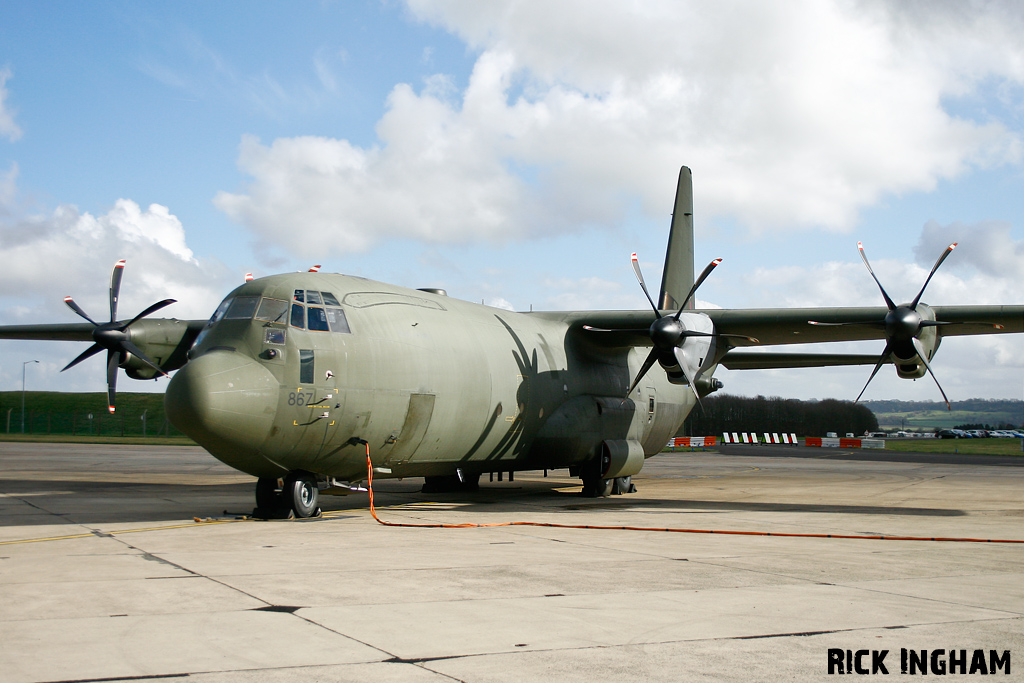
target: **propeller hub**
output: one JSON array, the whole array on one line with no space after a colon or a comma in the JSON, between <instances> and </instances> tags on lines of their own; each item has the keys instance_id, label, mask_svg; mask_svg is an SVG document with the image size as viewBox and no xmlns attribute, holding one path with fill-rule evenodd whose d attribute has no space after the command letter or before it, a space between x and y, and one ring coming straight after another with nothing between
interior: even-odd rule
<instances>
[{"instance_id":1,"label":"propeller hub","mask_svg":"<svg viewBox=\"0 0 1024 683\"><path fill-rule=\"evenodd\" d=\"M92 332L95 342L108 349L119 350L122 343L128 339L127 333L114 323L100 324Z\"/></svg>"},{"instance_id":2,"label":"propeller hub","mask_svg":"<svg viewBox=\"0 0 1024 683\"><path fill-rule=\"evenodd\" d=\"M921 329L922 316L911 306L903 304L888 312L885 317L885 326L886 338L895 343L908 341L919 334Z\"/></svg>"},{"instance_id":3,"label":"propeller hub","mask_svg":"<svg viewBox=\"0 0 1024 683\"><path fill-rule=\"evenodd\" d=\"M650 331L650 336L655 347L659 349L671 349L677 346L683 340L686 330L685 324L671 316L666 316L658 319L651 324Z\"/></svg>"}]
</instances>

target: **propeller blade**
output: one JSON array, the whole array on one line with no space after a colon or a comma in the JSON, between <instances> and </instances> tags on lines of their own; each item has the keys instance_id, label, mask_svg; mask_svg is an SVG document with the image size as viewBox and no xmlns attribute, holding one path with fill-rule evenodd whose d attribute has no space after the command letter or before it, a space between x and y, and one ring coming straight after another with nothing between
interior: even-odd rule
<instances>
[{"instance_id":1,"label":"propeller blade","mask_svg":"<svg viewBox=\"0 0 1024 683\"><path fill-rule=\"evenodd\" d=\"M880 327L884 328L884 320L876 320L874 321L862 321L840 322L832 322L808 321L808 324L818 326L863 326Z\"/></svg>"},{"instance_id":2,"label":"propeller blade","mask_svg":"<svg viewBox=\"0 0 1024 683\"><path fill-rule=\"evenodd\" d=\"M120 343L121 349L131 354L157 371L162 375L167 375L167 373L157 365L154 361L149 358L136 346L131 342L127 340Z\"/></svg>"},{"instance_id":3,"label":"propeller blade","mask_svg":"<svg viewBox=\"0 0 1024 683\"><path fill-rule=\"evenodd\" d=\"M104 349L99 343L94 343L94 344L63 368L61 371L62 372L74 366L98 353Z\"/></svg>"},{"instance_id":4,"label":"propeller blade","mask_svg":"<svg viewBox=\"0 0 1024 683\"><path fill-rule=\"evenodd\" d=\"M865 391L870 383L876 375L891 353L891 347L888 341L882 353L872 371L866 383L855 400L855 403L859 401Z\"/></svg>"},{"instance_id":5,"label":"propeller blade","mask_svg":"<svg viewBox=\"0 0 1024 683\"><path fill-rule=\"evenodd\" d=\"M75 302L71 296L64 297L65 304L78 315L95 325L99 325L95 321L88 316L80 306Z\"/></svg>"},{"instance_id":6,"label":"propeller blade","mask_svg":"<svg viewBox=\"0 0 1024 683\"><path fill-rule=\"evenodd\" d=\"M957 245L957 243L951 243L940 256L935 263L919 293L912 302L911 307L915 310L928 284L939 267Z\"/></svg>"},{"instance_id":7,"label":"propeller blade","mask_svg":"<svg viewBox=\"0 0 1024 683\"><path fill-rule=\"evenodd\" d=\"M682 338L691 337L704 337L727 338L741 339L753 344L760 344L759 340L756 338L741 334L725 333L712 333L693 330L684 330L681 334Z\"/></svg>"},{"instance_id":8,"label":"propeller blade","mask_svg":"<svg viewBox=\"0 0 1024 683\"><path fill-rule=\"evenodd\" d=\"M696 388L694 379L690 378L686 370L686 360L682 348L677 346L673 350L674 355L681 372L692 390L697 403L704 413L704 409Z\"/></svg>"},{"instance_id":9,"label":"propeller blade","mask_svg":"<svg viewBox=\"0 0 1024 683\"><path fill-rule=\"evenodd\" d=\"M937 379L937 378L928 362L924 348L920 341L915 336L912 341L920 359L925 366L929 374L931 375L944 399L947 406L947 410L951 412L951 407L950 403Z\"/></svg>"},{"instance_id":10,"label":"propeller blade","mask_svg":"<svg viewBox=\"0 0 1024 683\"><path fill-rule=\"evenodd\" d=\"M653 348L641 368L636 378L627 391L626 395L627 399L628 397L657 360L658 349Z\"/></svg>"},{"instance_id":11,"label":"propeller blade","mask_svg":"<svg viewBox=\"0 0 1024 683\"><path fill-rule=\"evenodd\" d=\"M639 329L615 329L599 328L583 324L582 329L591 332L616 332L621 333L644 334L649 334L649 328Z\"/></svg>"},{"instance_id":12,"label":"propeller blade","mask_svg":"<svg viewBox=\"0 0 1024 683\"><path fill-rule=\"evenodd\" d=\"M122 259L117 262L113 268L111 276L110 289L110 322L116 321L116 314L120 287L126 261Z\"/></svg>"},{"instance_id":13,"label":"propeller blade","mask_svg":"<svg viewBox=\"0 0 1024 683\"><path fill-rule=\"evenodd\" d=\"M681 314L696 291L699 287L715 268L721 263L722 259L718 258L713 260L704 270L694 283L684 300L679 310L675 315L675 319L678 320Z\"/></svg>"},{"instance_id":14,"label":"propeller blade","mask_svg":"<svg viewBox=\"0 0 1024 683\"><path fill-rule=\"evenodd\" d=\"M651 297L644 281L638 261L637 255L635 252L631 254L631 261L634 272L647 298L656 314L660 317L660 313L656 305Z\"/></svg>"},{"instance_id":15,"label":"propeller blade","mask_svg":"<svg viewBox=\"0 0 1024 683\"><path fill-rule=\"evenodd\" d=\"M877 284L890 311L895 310L896 306L884 289L884 288L873 271L867 258L861 242L858 242L858 249L862 259L870 274Z\"/></svg>"},{"instance_id":16,"label":"propeller blade","mask_svg":"<svg viewBox=\"0 0 1024 683\"><path fill-rule=\"evenodd\" d=\"M112 349L108 350L107 365L107 382L108 404L108 409L110 413L115 413L116 383L120 352Z\"/></svg>"},{"instance_id":17,"label":"propeller blade","mask_svg":"<svg viewBox=\"0 0 1024 683\"><path fill-rule=\"evenodd\" d=\"M123 330L130 326L139 320L151 314L156 311L176 302L174 299L166 299L152 305L137 315L129 322L120 328Z\"/></svg>"}]
</instances>

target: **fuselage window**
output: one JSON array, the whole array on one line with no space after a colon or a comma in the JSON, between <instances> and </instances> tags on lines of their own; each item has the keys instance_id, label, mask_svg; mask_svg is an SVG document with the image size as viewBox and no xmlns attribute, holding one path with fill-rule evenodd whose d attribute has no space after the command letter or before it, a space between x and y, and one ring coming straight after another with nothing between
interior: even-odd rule
<instances>
[{"instance_id":1,"label":"fuselage window","mask_svg":"<svg viewBox=\"0 0 1024 683\"><path fill-rule=\"evenodd\" d=\"M299 353L300 357L300 373L299 384L313 384L315 375L314 370L314 350L300 349Z\"/></svg>"},{"instance_id":2,"label":"fuselage window","mask_svg":"<svg viewBox=\"0 0 1024 683\"><path fill-rule=\"evenodd\" d=\"M324 304L328 306L340 306L341 304L333 294L328 292L321 292Z\"/></svg>"},{"instance_id":3,"label":"fuselage window","mask_svg":"<svg viewBox=\"0 0 1024 683\"><path fill-rule=\"evenodd\" d=\"M327 308L326 311L327 318L330 324L331 330L337 333L351 333L346 316L343 310L339 308Z\"/></svg>"},{"instance_id":4,"label":"fuselage window","mask_svg":"<svg viewBox=\"0 0 1024 683\"><path fill-rule=\"evenodd\" d=\"M289 308L289 302L275 299L264 298L260 303L258 310L255 316L257 320L272 322L283 322L285 315Z\"/></svg>"},{"instance_id":5,"label":"fuselage window","mask_svg":"<svg viewBox=\"0 0 1024 683\"><path fill-rule=\"evenodd\" d=\"M280 345L284 345L286 338L286 330L282 328L271 327L266 329L265 338L265 343Z\"/></svg>"},{"instance_id":6,"label":"fuselage window","mask_svg":"<svg viewBox=\"0 0 1024 683\"><path fill-rule=\"evenodd\" d=\"M240 296L235 298L225 315L225 319L242 320L247 320L252 318L260 298L256 296Z\"/></svg>"},{"instance_id":7,"label":"fuselage window","mask_svg":"<svg viewBox=\"0 0 1024 683\"><path fill-rule=\"evenodd\" d=\"M305 327L305 308L300 304L296 304L292 303L290 322L291 326L296 327L301 329Z\"/></svg>"},{"instance_id":8,"label":"fuselage window","mask_svg":"<svg viewBox=\"0 0 1024 683\"><path fill-rule=\"evenodd\" d=\"M322 308L310 306L307 310L308 312L308 330L325 331L330 331L327 318L324 309Z\"/></svg>"},{"instance_id":9,"label":"fuselage window","mask_svg":"<svg viewBox=\"0 0 1024 683\"><path fill-rule=\"evenodd\" d=\"M294 300L300 302L304 302L304 290L298 289L294 291Z\"/></svg>"},{"instance_id":10,"label":"fuselage window","mask_svg":"<svg viewBox=\"0 0 1024 683\"><path fill-rule=\"evenodd\" d=\"M315 304L320 305L321 303L320 293L316 291L310 290L306 290L306 304Z\"/></svg>"}]
</instances>

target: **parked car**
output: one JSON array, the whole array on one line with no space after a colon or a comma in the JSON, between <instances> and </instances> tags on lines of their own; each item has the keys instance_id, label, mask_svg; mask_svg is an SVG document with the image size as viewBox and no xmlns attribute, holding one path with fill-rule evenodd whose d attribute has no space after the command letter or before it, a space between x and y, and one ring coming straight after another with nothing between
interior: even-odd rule
<instances>
[{"instance_id":1,"label":"parked car","mask_svg":"<svg viewBox=\"0 0 1024 683\"><path fill-rule=\"evenodd\" d=\"M967 433L973 438L985 438L989 436L988 432L985 430L980 430L976 429L974 430L968 430Z\"/></svg>"},{"instance_id":2,"label":"parked car","mask_svg":"<svg viewBox=\"0 0 1024 683\"><path fill-rule=\"evenodd\" d=\"M948 429L943 429L936 433L936 437L943 439L950 439L961 438L960 433L959 435L960 430Z\"/></svg>"}]
</instances>

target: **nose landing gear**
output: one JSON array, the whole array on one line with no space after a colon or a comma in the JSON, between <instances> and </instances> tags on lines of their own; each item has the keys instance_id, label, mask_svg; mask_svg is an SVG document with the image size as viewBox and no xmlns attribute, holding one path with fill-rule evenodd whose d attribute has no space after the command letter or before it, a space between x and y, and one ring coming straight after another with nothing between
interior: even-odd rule
<instances>
[{"instance_id":1,"label":"nose landing gear","mask_svg":"<svg viewBox=\"0 0 1024 683\"><path fill-rule=\"evenodd\" d=\"M298 470L290 473L283 479L262 477L258 479L256 487L256 507L253 512L253 517L265 519L308 518L322 514L318 505L319 491L315 476L308 472Z\"/></svg>"}]
</instances>

